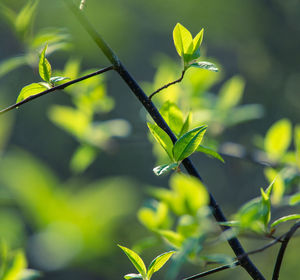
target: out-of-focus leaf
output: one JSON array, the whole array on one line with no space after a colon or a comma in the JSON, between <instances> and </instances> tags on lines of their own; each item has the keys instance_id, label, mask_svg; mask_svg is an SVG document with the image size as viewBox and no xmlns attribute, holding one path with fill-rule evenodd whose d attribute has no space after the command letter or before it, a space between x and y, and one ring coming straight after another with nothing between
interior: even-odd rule
<instances>
[{"instance_id":1,"label":"out-of-focus leaf","mask_svg":"<svg viewBox=\"0 0 300 280\"><path fill-rule=\"evenodd\" d=\"M147 123L149 129L151 133L157 141L167 153L170 159L173 160L173 153L172 151L173 147L173 143L172 141L166 132L161 129L160 127L155 124Z\"/></svg>"},{"instance_id":2,"label":"out-of-focus leaf","mask_svg":"<svg viewBox=\"0 0 300 280\"><path fill-rule=\"evenodd\" d=\"M189 65L192 67L194 67L202 69L211 71L216 72L218 72L219 71L216 65L210 62L200 61L201 62L196 62Z\"/></svg>"},{"instance_id":3,"label":"out-of-focus leaf","mask_svg":"<svg viewBox=\"0 0 300 280\"><path fill-rule=\"evenodd\" d=\"M201 207L207 206L209 200L209 196L206 189L203 185L200 180L194 177L178 173L172 176L170 180L170 185L173 191L173 196L170 202L172 210L178 215L189 214L194 216Z\"/></svg>"},{"instance_id":4,"label":"out-of-focus leaf","mask_svg":"<svg viewBox=\"0 0 300 280\"><path fill-rule=\"evenodd\" d=\"M268 155L271 159L278 160L282 157L282 156L287 150L290 144L292 135L292 129L290 121L287 119L281 119L272 125L267 132L264 143L265 150Z\"/></svg>"},{"instance_id":5,"label":"out-of-focus leaf","mask_svg":"<svg viewBox=\"0 0 300 280\"><path fill-rule=\"evenodd\" d=\"M281 200L285 191L285 186L284 181L281 175L274 169L270 168L266 168L264 171L265 175L269 181L270 182L272 182L274 179L273 189L271 198L273 203L276 204L280 203Z\"/></svg>"},{"instance_id":6,"label":"out-of-focus leaf","mask_svg":"<svg viewBox=\"0 0 300 280\"><path fill-rule=\"evenodd\" d=\"M165 174L171 170L176 168L178 167L178 163L172 163L170 164L166 164L158 166L153 169L153 171L155 174L155 175L159 176Z\"/></svg>"},{"instance_id":7,"label":"out-of-focus leaf","mask_svg":"<svg viewBox=\"0 0 300 280\"><path fill-rule=\"evenodd\" d=\"M245 82L243 78L239 76L234 76L225 83L220 90L219 95L219 97L216 105L219 110L223 110L225 111L229 110L239 104L242 97L245 86Z\"/></svg>"},{"instance_id":8,"label":"out-of-focus leaf","mask_svg":"<svg viewBox=\"0 0 300 280\"><path fill-rule=\"evenodd\" d=\"M39 72L40 76L45 82L50 83L51 75L52 69L51 71L51 66L49 62L45 56L48 45L46 45L42 51L40 55L39 66Z\"/></svg>"},{"instance_id":9,"label":"out-of-focus leaf","mask_svg":"<svg viewBox=\"0 0 300 280\"><path fill-rule=\"evenodd\" d=\"M147 207L142 207L138 212L138 218L141 223L146 227L151 230L155 230L164 228L169 225L170 221L168 216L169 214L168 206L163 202L159 202L157 205L155 210Z\"/></svg>"},{"instance_id":10,"label":"out-of-focus leaf","mask_svg":"<svg viewBox=\"0 0 300 280\"><path fill-rule=\"evenodd\" d=\"M300 193L295 193L297 194L292 195L289 200L289 203L291 206L298 205L300 204Z\"/></svg>"},{"instance_id":11,"label":"out-of-focus leaf","mask_svg":"<svg viewBox=\"0 0 300 280\"><path fill-rule=\"evenodd\" d=\"M180 134L183 124L183 115L181 111L176 104L168 101L164 103L160 110L161 115L163 116L166 122L174 133L178 136Z\"/></svg>"},{"instance_id":12,"label":"out-of-focus leaf","mask_svg":"<svg viewBox=\"0 0 300 280\"><path fill-rule=\"evenodd\" d=\"M193 39L191 33L183 26L179 23L177 23L173 31L173 38L175 47L179 56L183 57L184 54L187 54L192 52L193 50Z\"/></svg>"},{"instance_id":13,"label":"out-of-focus leaf","mask_svg":"<svg viewBox=\"0 0 300 280\"><path fill-rule=\"evenodd\" d=\"M15 280L21 277L22 273L23 270L26 269L27 265L27 262L23 252L21 251L17 251L19 252L16 252L12 260L9 262L5 272L2 279L5 280Z\"/></svg>"},{"instance_id":14,"label":"out-of-focus leaf","mask_svg":"<svg viewBox=\"0 0 300 280\"><path fill-rule=\"evenodd\" d=\"M221 155L214 150L208 147L201 145L199 145L197 149L198 152L200 152L204 153L209 156L213 157L219 160L223 163L225 163L225 162Z\"/></svg>"},{"instance_id":15,"label":"out-of-focus leaf","mask_svg":"<svg viewBox=\"0 0 300 280\"><path fill-rule=\"evenodd\" d=\"M20 56L16 57L13 57L5 60L0 63L0 77L2 77L14 70L21 66L25 65L27 62L27 60L25 56Z\"/></svg>"},{"instance_id":16,"label":"out-of-focus leaf","mask_svg":"<svg viewBox=\"0 0 300 280\"><path fill-rule=\"evenodd\" d=\"M147 277L150 280L153 274L154 273L161 269L164 264L169 260L174 253L177 253L174 251L168 251L170 252L166 252L156 257L150 264L148 268Z\"/></svg>"},{"instance_id":17,"label":"out-of-focus leaf","mask_svg":"<svg viewBox=\"0 0 300 280\"><path fill-rule=\"evenodd\" d=\"M169 230L159 230L158 233L169 243L176 248L180 248L182 245L184 240L183 236L176 232Z\"/></svg>"},{"instance_id":18,"label":"out-of-focus leaf","mask_svg":"<svg viewBox=\"0 0 300 280\"><path fill-rule=\"evenodd\" d=\"M50 88L50 86L47 87L45 84L39 83L33 83L31 84L26 86L22 88L22 89L17 99L16 103L17 103L33 95L35 95L44 91Z\"/></svg>"},{"instance_id":19,"label":"out-of-focus leaf","mask_svg":"<svg viewBox=\"0 0 300 280\"><path fill-rule=\"evenodd\" d=\"M294 133L294 143L296 155L296 162L299 169L300 169L300 126L299 124L295 126Z\"/></svg>"},{"instance_id":20,"label":"out-of-focus leaf","mask_svg":"<svg viewBox=\"0 0 300 280\"><path fill-rule=\"evenodd\" d=\"M33 1L28 1L27 3L21 10L18 14L16 18L15 25L16 31L26 39L28 39L24 36L27 36L29 31L30 31L30 27L32 23L35 16L36 10L38 3L38 1L36 0L31 0Z\"/></svg>"},{"instance_id":21,"label":"out-of-focus leaf","mask_svg":"<svg viewBox=\"0 0 300 280\"><path fill-rule=\"evenodd\" d=\"M70 162L70 167L73 172L77 173L81 173L87 169L93 162L95 159L97 155L97 151L93 147L85 145L83 145L78 148L73 155Z\"/></svg>"},{"instance_id":22,"label":"out-of-focus leaf","mask_svg":"<svg viewBox=\"0 0 300 280\"><path fill-rule=\"evenodd\" d=\"M223 254L214 254L210 255L207 255L200 258L202 259L206 262L211 262L219 264L224 264L222 265L229 264L233 264L235 260L231 256Z\"/></svg>"},{"instance_id":23,"label":"out-of-focus leaf","mask_svg":"<svg viewBox=\"0 0 300 280\"><path fill-rule=\"evenodd\" d=\"M6 19L7 22L14 28L15 28L15 24L17 15L14 11L2 3L0 3L0 12L2 15L4 19Z\"/></svg>"},{"instance_id":24,"label":"out-of-focus leaf","mask_svg":"<svg viewBox=\"0 0 300 280\"><path fill-rule=\"evenodd\" d=\"M145 280L147 273L146 267L143 261L140 256L133 251L123 246L119 245L118 245L124 252L135 267Z\"/></svg>"},{"instance_id":25,"label":"out-of-focus leaf","mask_svg":"<svg viewBox=\"0 0 300 280\"><path fill-rule=\"evenodd\" d=\"M42 274L38 271L30 269L27 269L23 271L20 280L33 280L41 278Z\"/></svg>"},{"instance_id":26,"label":"out-of-focus leaf","mask_svg":"<svg viewBox=\"0 0 300 280\"><path fill-rule=\"evenodd\" d=\"M300 214L294 214L286 216L285 216L278 219L274 221L271 225L271 229L275 227L281 223L292 220L296 220L300 219Z\"/></svg>"},{"instance_id":27,"label":"out-of-focus leaf","mask_svg":"<svg viewBox=\"0 0 300 280\"><path fill-rule=\"evenodd\" d=\"M179 162L191 155L192 153L196 151L201 142L207 127L208 126L203 126L205 125L195 128L181 136L176 142L173 148L173 153L175 161Z\"/></svg>"}]
</instances>

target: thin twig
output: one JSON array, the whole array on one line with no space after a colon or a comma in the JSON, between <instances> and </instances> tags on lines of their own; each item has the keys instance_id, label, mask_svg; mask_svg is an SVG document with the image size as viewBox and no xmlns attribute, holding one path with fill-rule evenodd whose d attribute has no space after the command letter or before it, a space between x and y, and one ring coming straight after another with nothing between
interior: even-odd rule
<instances>
[{"instance_id":1,"label":"thin twig","mask_svg":"<svg viewBox=\"0 0 300 280\"><path fill-rule=\"evenodd\" d=\"M273 274L272 280L278 280L279 278L279 274L282 263L283 257L288 244L291 238L296 231L300 226L300 221L295 224L294 225L285 236L282 242L282 244L279 251L274 269Z\"/></svg>"},{"instance_id":2,"label":"thin twig","mask_svg":"<svg viewBox=\"0 0 300 280\"><path fill-rule=\"evenodd\" d=\"M163 90L169 87L170 86L175 84L181 82L184 76L185 72L185 70L183 70L181 74L181 77L178 79L163 86L155 91L151 94L150 93L149 99L151 100L154 95Z\"/></svg>"},{"instance_id":3,"label":"thin twig","mask_svg":"<svg viewBox=\"0 0 300 280\"><path fill-rule=\"evenodd\" d=\"M185 280L192 280L201 278L211 274L217 273L217 272L221 271L238 266L241 264L237 261L233 263L228 265L224 265L207 271L197 274L187 278L182 279Z\"/></svg>"},{"instance_id":4,"label":"thin twig","mask_svg":"<svg viewBox=\"0 0 300 280\"><path fill-rule=\"evenodd\" d=\"M12 110L24 104L42 96L55 91L64 89L69 86L84 80L92 77L106 72L114 69L114 66L110 66L105 68L104 68L87 75L81 77L62 84L51 88L34 95L30 96L27 98L2 110L0 111L0 115Z\"/></svg>"}]
</instances>

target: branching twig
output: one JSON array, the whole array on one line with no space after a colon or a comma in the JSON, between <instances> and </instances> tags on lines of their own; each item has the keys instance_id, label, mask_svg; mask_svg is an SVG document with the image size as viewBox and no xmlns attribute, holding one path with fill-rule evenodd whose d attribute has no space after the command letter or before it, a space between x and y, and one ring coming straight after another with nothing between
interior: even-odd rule
<instances>
[{"instance_id":1,"label":"branching twig","mask_svg":"<svg viewBox=\"0 0 300 280\"><path fill-rule=\"evenodd\" d=\"M238 266L241 264L237 261L233 263L228 265L224 265L207 271L197 274L187 278L182 279L184 280L192 280L201 278L211 274L213 274L227 269Z\"/></svg>"},{"instance_id":2,"label":"branching twig","mask_svg":"<svg viewBox=\"0 0 300 280\"><path fill-rule=\"evenodd\" d=\"M154 95L163 90L169 87L170 86L175 84L181 82L184 76L185 72L185 70L183 70L181 74L181 77L178 79L163 86L155 91L151 94L150 93L149 99L151 100Z\"/></svg>"},{"instance_id":3,"label":"branching twig","mask_svg":"<svg viewBox=\"0 0 300 280\"><path fill-rule=\"evenodd\" d=\"M272 280L278 280L279 278L279 274L282 263L283 257L288 244L291 238L296 231L300 226L300 221L299 221L287 232L282 242L282 244L279 251L274 269L273 274Z\"/></svg>"},{"instance_id":4,"label":"branching twig","mask_svg":"<svg viewBox=\"0 0 300 280\"><path fill-rule=\"evenodd\" d=\"M49 89L34 95L30 96L27 98L2 110L0 111L0 115L12 110L20 106L37 98L52 92L59 90L61 90L69 86L84 80L92 77L106 72L114 69L113 65L108 67L104 68L87 75L81 77L62 84L57 86L55 86Z\"/></svg>"}]
</instances>

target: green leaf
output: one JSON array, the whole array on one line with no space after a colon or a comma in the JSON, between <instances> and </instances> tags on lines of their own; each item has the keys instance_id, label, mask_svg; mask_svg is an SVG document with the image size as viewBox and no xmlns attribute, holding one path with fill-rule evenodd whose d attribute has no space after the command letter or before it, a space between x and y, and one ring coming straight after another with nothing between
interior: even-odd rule
<instances>
[{"instance_id":1,"label":"green leaf","mask_svg":"<svg viewBox=\"0 0 300 280\"><path fill-rule=\"evenodd\" d=\"M156 257L151 263L148 268L148 272L147 274L148 280L152 277L153 273L154 273L161 269L162 267L170 258L175 252L176 251L171 251L164 253Z\"/></svg>"},{"instance_id":2,"label":"green leaf","mask_svg":"<svg viewBox=\"0 0 300 280\"><path fill-rule=\"evenodd\" d=\"M198 51L201 45L203 40L204 31L203 27L200 32L197 34L193 40L193 48L192 52L193 54Z\"/></svg>"},{"instance_id":3,"label":"green leaf","mask_svg":"<svg viewBox=\"0 0 300 280\"><path fill-rule=\"evenodd\" d=\"M49 62L45 56L48 45L46 45L42 51L40 55L39 66L39 73L41 78L46 82L50 83L51 75L51 66Z\"/></svg>"},{"instance_id":4,"label":"green leaf","mask_svg":"<svg viewBox=\"0 0 300 280\"><path fill-rule=\"evenodd\" d=\"M155 174L155 175L159 176L164 174L170 171L170 170L174 169L178 167L178 163L172 163L170 164L166 164L158 166L153 169L153 171Z\"/></svg>"},{"instance_id":5,"label":"green leaf","mask_svg":"<svg viewBox=\"0 0 300 280\"><path fill-rule=\"evenodd\" d=\"M184 134L189 131L190 126L192 122L192 114L190 111L185 121L182 126L181 130L179 134L179 138L180 137Z\"/></svg>"},{"instance_id":6,"label":"green leaf","mask_svg":"<svg viewBox=\"0 0 300 280\"><path fill-rule=\"evenodd\" d=\"M281 223L292 220L295 220L300 219L300 214L290 214L292 215L285 216L278 219L274 221L271 225L271 229L275 227Z\"/></svg>"},{"instance_id":7,"label":"green leaf","mask_svg":"<svg viewBox=\"0 0 300 280\"><path fill-rule=\"evenodd\" d=\"M216 105L219 110L227 111L231 109L240 103L241 99L242 98L245 86L245 82L243 78L239 76L235 76L224 83L224 84L220 90L218 98L217 105Z\"/></svg>"},{"instance_id":8,"label":"green leaf","mask_svg":"<svg viewBox=\"0 0 300 280\"><path fill-rule=\"evenodd\" d=\"M183 125L183 115L181 111L178 106L175 103L168 101L166 102L165 102L159 111L173 132L178 136L180 133L181 129Z\"/></svg>"},{"instance_id":9,"label":"green leaf","mask_svg":"<svg viewBox=\"0 0 300 280\"><path fill-rule=\"evenodd\" d=\"M280 159L287 150L290 144L292 135L292 129L290 121L287 119L282 119L273 124L267 132L264 142L265 151L271 159L278 160Z\"/></svg>"},{"instance_id":10,"label":"green leaf","mask_svg":"<svg viewBox=\"0 0 300 280\"><path fill-rule=\"evenodd\" d=\"M23 252L22 251L18 251L14 256L12 260L8 265L4 274L4 278L3 276L2 280L13 280L18 279L22 272L26 267L27 266L27 262Z\"/></svg>"},{"instance_id":11,"label":"green leaf","mask_svg":"<svg viewBox=\"0 0 300 280\"><path fill-rule=\"evenodd\" d=\"M197 149L197 152L201 152L206 154L207 155L215 158L219 160L223 163L225 163L225 162L221 155L214 150L208 147L201 145L199 145Z\"/></svg>"},{"instance_id":12,"label":"green leaf","mask_svg":"<svg viewBox=\"0 0 300 280\"><path fill-rule=\"evenodd\" d=\"M191 33L183 26L179 23L177 23L173 31L173 38L175 47L179 56L183 57L184 55L185 54L192 53L193 49L193 39Z\"/></svg>"},{"instance_id":13,"label":"green leaf","mask_svg":"<svg viewBox=\"0 0 300 280\"><path fill-rule=\"evenodd\" d=\"M23 270L21 274L20 280L34 280L39 278L43 275L38 271L30 269L25 269L27 270Z\"/></svg>"},{"instance_id":14,"label":"green leaf","mask_svg":"<svg viewBox=\"0 0 300 280\"><path fill-rule=\"evenodd\" d=\"M182 245L184 240L183 236L178 233L171 230L159 230L158 233L169 243L176 248L180 248Z\"/></svg>"},{"instance_id":15,"label":"green leaf","mask_svg":"<svg viewBox=\"0 0 300 280\"><path fill-rule=\"evenodd\" d=\"M143 278L141 274L130 273L132 274L127 274L123 277L126 279L127 279L142 278L143 280Z\"/></svg>"},{"instance_id":16,"label":"green leaf","mask_svg":"<svg viewBox=\"0 0 300 280\"><path fill-rule=\"evenodd\" d=\"M71 160L70 165L71 170L76 173L81 173L87 169L93 162L96 158L97 154L97 150L93 147L88 145L81 145L75 152L72 156Z\"/></svg>"},{"instance_id":17,"label":"green leaf","mask_svg":"<svg viewBox=\"0 0 300 280\"><path fill-rule=\"evenodd\" d=\"M292 195L289 200L289 205L294 206L300 204L300 193L295 193L297 194Z\"/></svg>"},{"instance_id":18,"label":"green leaf","mask_svg":"<svg viewBox=\"0 0 300 280\"><path fill-rule=\"evenodd\" d=\"M296 155L296 162L299 169L300 169L300 126L299 124L295 126L294 133L294 143Z\"/></svg>"},{"instance_id":19,"label":"green leaf","mask_svg":"<svg viewBox=\"0 0 300 280\"><path fill-rule=\"evenodd\" d=\"M17 99L16 103L17 103L33 95L35 95L44 91L50 88L50 86L47 87L46 85L39 83L33 83L31 84L26 86L22 88L22 89Z\"/></svg>"},{"instance_id":20,"label":"green leaf","mask_svg":"<svg viewBox=\"0 0 300 280\"><path fill-rule=\"evenodd\" d=\"M146 267L143 261L138 254L137 254L133 251L123 246L119 245L118 245L124 252L135 267L142 276L144 278L146 278L147 272Z\"/></svg>"},{"instance_id":21,"label":"green leaf","mask_svg":"<svg viewBox=\"0 0 300 280\"><path fill-rule=\"evenodd\" d=\"M213 71L213 72L217 72L219 71L216 65L210 62L200 61L202 62L195 62L190 64L189 66L199 68L206 70Z\"/></svg>"},{"instance_id":22,"label":"green leaf","mask_svg":"<svg viewBox=\"0 0 300 280\"><path fill-rule=\"evenodd\" d=\"M208 126L202 125L204 126L197 127L186 133L178 139L173 148L173 153L175 161L177 162L181 161L191 155L192 153L196 151L201 142L207 127Z\"/></svg>"},{"instance_id":23,"label":"green leaf","mask_svg":"<svg viewBox=\"0 0 300 280\"><path fill-rule=\"evenodd\" d=\"M173 160L173 153L172 151L173 147L173 143L168 134L157 125L155 124L147 123L149 129L151 133L157 141L167 153L170 159Z\"/></svg>"},{"instance_id":24,"label":"green leaf","mask_svg":"<svg viewBox=\"0 0 300 280\"><path fill-rule=\"evenodd\" d=\"M285 186L284 181L281 175L274 169L270 168L266 168L264 171L265 175L269 181L270 182L272 182L274 180L272 196L272 202L275 204L279 204L282 199L283 196L285 191Z\"/></svg>"}]
</instances>

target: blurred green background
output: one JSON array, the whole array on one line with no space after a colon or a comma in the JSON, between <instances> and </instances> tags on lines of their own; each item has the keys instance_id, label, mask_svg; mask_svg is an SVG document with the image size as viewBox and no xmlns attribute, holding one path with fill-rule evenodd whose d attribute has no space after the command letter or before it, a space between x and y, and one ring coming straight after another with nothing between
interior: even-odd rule
<instances>
[{"instance_id":1,"label":"blurred green background","mask_svg":"<svg viewBox=\"0 0 300 280\"><path fill-rule=\"evenodd\" d=\"M129 247L138 239L146 234L146 230L137 222L136 213L146 195L144 190L146 185L167 186L168 177L156 178L152 171L155 161L151 144L148 140L145 113L138 102L121 79L114 73L107 73L104 77L84 85L98 92L104 101L93 108L89 105L82 106L83 87L74 87L75 95L57 92L38 99L0 117L0 147L1 151L0 174L0 237L8 242L12 248L26 248L29 267L44 271L44 279L121 279L125 273L131 272L131 266L116 244L120 243ZM87 0L84 11L89 20L115 51L132 74L150 94L156 71L163 61L173 60L175 79L181 75L178 69L180 62L173 45L172 31L177 21L185 26L195 35L203 26L205 30L202 50L206 57L219 63L221 71L215 76L206 77L213 80L207 91L218 92L222 82L238 74L245 80L245 89L241 104L263 104L264 115L257 119L226 128L218 141L239 143L250 150L254 148L254 135L264 135L272 123L284 117L296 124L300 122L300 69L299 65L300 55L300 2L296 0L229 0L225 2L220 0L159 1ZM89 69L99 69L109 65L106 59L62 1L38 1L34 23L30 31L17 30L4 7L17 12L28 2L23 0L1 0L0 35L0 62L4 63L9 58L18 57L8 66L0 68L0 102L2 107L13 104L23 86L40 80L36 66L39 42L35 45L29 42L28 37L47 33L52 42L48 57L54 69L71 77L77 66L77 76ZM209 189L224 208L227 216L233 213L243 203L259 194L259 188L267 186L262 167L249 162L225 157L226 165L198 154L193 159ZM291 243L282 268L282 279L296 279L299 253L299 238L295 238ZM266 275L272 271L276 250L272 249L252 257ZM94 138L82 134L79 128L72 128L72 120L81 121L80 113L88 111L94 122L89 128ZM221 272L210 279L248 279L246 274L238 268L232 271ZM199 267L186 265L182 271L180 277L199 272ZM257 248L262 242L258 240L246 240L246 249ZM145 251L146 262L161 251ZM162 85L170 81L167 76L161 75L159 81ZM82 160L92 164L85 169L77 164ZM58 110L62 114L61 119L70 121L54 120ZM89 150L81 158L78 147ZM231 253L225 244L219 247L221 251ZM67 108L75 105L76 111L69 112ZM21 65L12 71L13 63ZM173 95L171 90L163 94ZM97 94L87 101L97 98ZM76 150L78 159L74 156Z\"/></svg>"}]
</instances>

